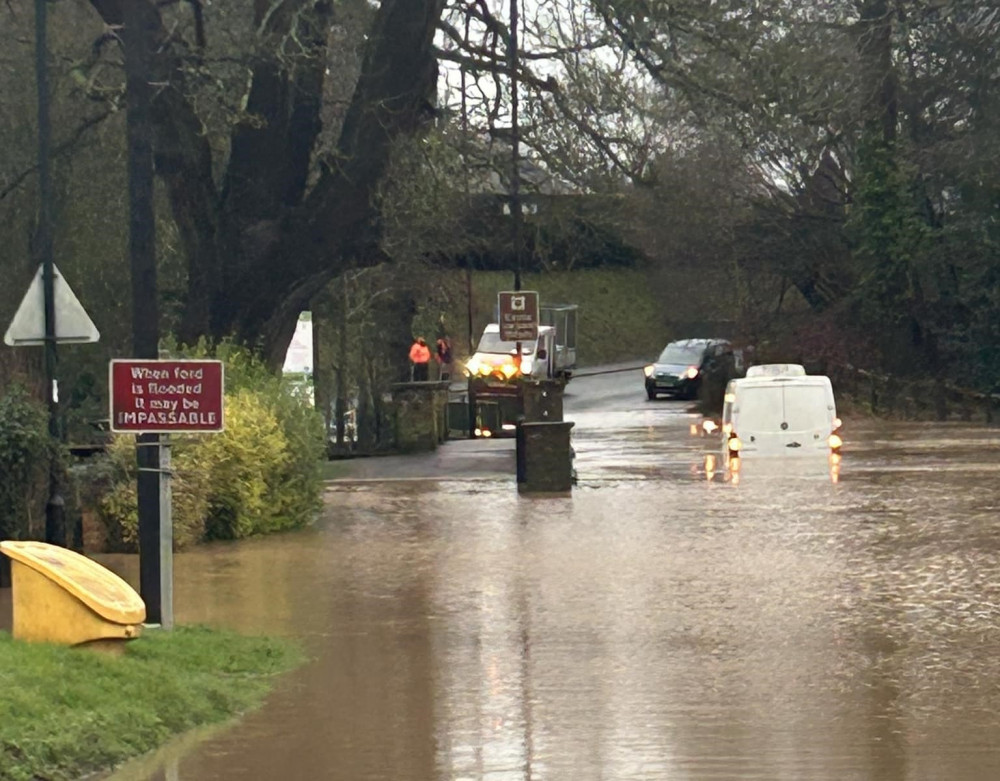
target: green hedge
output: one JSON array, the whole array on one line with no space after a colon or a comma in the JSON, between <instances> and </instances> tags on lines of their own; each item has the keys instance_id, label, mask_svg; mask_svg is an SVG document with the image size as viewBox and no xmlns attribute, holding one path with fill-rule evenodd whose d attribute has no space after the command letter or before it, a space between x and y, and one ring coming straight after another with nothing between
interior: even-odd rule
<instances>
[{"instance_id":1,"label":"green hedge","mask_svg":"<svg viewBox=\"0 0 1000 781\"><path fill-rule=\"evenodd\" d=\"M322 483L321 463L324 453L324 427L322 419L284 378L274 375L248 352L225 342L213 351L204 344L176 353L200 359L213 353L225 363L225 431L217 434L172 438L174 540L176 548L211 539L236 539L299 527L311 521L320 507ZM137 541L135 441L131 436L116 436L108 451L115 475L110 490L101 498L100 507L111 540L120 540L124 548L134 548Z\"/></svg>"},{"instance_id":2,"label":"green hedge","mask_svg":"<svg viewBox=\"0 0 1000 781\"><path fill-rule=\"evenodd\" d=\"M29 538L43 530L50 460L58 457L58 452L48 433L48 415L45 407L30 397L23 387L14 384L0 398L0 540Z\"/></svg>"}]
</instances>

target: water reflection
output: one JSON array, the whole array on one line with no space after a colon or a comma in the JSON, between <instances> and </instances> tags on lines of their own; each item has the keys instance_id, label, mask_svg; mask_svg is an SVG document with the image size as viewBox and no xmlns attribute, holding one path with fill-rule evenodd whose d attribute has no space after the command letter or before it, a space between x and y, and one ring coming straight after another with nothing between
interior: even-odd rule
<instances>
[{"instance_id":1,"label":"water reflection","mask_svg":"<svg viewBox=\"0 0 1000 781\"><path fill-rule=\"evenodd\" d=\"M690 473L692 463L710 473L701 438L687 438L688 418L658 404L652 415L673 416L650 438L645 414L620 416L621 429L584 426L575 443L581 484L571 497L523 501L507 482L370 484L333 491L324 523L307 532L237 545L216 546L177 557L177 618L302 636L315 661L283 680L266 707L173 764L141 777L187 781L218 779L783 779L891 781L920 778L971 781L1000 777L1000 536L996 535L1000 458L976 430L922 425L919 449L889 423L852 428L849 480L832 484L824 461L814 475L742 465L740 486ZM130 578L132 559L110 560Z\"/></svg>"},{"instance_id":2,"label":"water reflection","mask_svg":"<svg viewBox=\"0 0 1000 781\"><path fill-rule=\"evenodd\" d=\"M751 469L752 479L769 479L777 477L783 479L796 478L814 479L818 477L828 478L832 484L840 483L842 459L841 453L832 453L827 456L784 458L765 457L751 460ZM743 457L727 457L712 453L705 453L700 462L693 462L691 466L692 474L703 475L708 482L717 481L739 485L745 470Z\"/></svg>"}]
</instances>

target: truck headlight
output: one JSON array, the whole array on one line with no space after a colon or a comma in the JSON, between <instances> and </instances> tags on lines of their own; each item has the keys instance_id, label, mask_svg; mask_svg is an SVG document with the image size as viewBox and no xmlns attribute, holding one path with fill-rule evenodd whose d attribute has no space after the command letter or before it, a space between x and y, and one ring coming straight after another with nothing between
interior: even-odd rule
<instances>
[{"instance_id":1,"label":"truck headlight","mask_svg":"<svg viewBox=\"0 0 1000 781\"><path fill-rule=\"evenodd\" d=\"M655 366L651 364L645 366L643 370L644 374L647 378L652 376Z\"/></svg>"}]
</instances>

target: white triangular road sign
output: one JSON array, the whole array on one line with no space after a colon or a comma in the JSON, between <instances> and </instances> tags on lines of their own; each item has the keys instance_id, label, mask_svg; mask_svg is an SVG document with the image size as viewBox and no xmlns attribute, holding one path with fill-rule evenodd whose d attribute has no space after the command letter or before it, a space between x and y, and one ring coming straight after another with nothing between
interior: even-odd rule
<instances>
[{"instance_id":1,"label":"white triangular road sign","mask_svg":"<svg viewBox=\"0 0 1000 781\"><path fill-rule=\"evenodd\" d=\"M56 343L89 343L98 341L100 333L58 269L54 267L54 303L55 307ZM4 342L10 346L45 345L45 332L43 266L38 269L4 337Z\"/></svg>"}]
</instances>

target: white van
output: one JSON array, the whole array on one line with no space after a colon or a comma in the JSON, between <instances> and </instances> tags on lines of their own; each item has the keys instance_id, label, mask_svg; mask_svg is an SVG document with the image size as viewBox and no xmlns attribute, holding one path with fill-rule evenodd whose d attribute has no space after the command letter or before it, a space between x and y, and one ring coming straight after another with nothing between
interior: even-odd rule
<instances>
[{"instance_id":1,"label":"white van","mask_svg":"<svg viewBox=\"0 0 1000 781\"><path fill-rule=\"evenodd\" d=\"M838 430L842 422L837 418L832 384L827 376L807 375L803 367L796 364L767 364L750 367L746 377L730 381L726 388L722 421L723 453L726 459L761 456L790 456L839 454L842 443Z\"/></svg>"}]
</instances>

